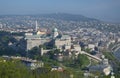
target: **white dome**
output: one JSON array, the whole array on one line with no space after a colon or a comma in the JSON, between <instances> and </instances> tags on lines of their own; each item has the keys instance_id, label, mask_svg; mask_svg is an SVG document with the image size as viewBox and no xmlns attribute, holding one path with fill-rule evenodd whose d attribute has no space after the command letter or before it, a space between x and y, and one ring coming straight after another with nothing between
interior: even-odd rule
<instances>
[{"instance_id":1,"label":"white dome","mask_svg":"<svg viewBox=\"0 0 120 78\"><path fill-rule=\"evenodd\" d=\"M56 32L59 30L56 28L55 27L53 31Z\"/></svg>"}]
</instances>

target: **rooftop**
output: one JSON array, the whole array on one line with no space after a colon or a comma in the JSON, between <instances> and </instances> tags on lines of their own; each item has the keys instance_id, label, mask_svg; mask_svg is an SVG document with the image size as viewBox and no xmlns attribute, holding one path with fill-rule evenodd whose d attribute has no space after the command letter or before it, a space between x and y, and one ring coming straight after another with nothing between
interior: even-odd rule
<instances>
[{"instance_id":1,"label":"rooftop","mask_svg":"<svg viewBox=\"0 0 120 78\"><path fill-rule=\"evenodd\" d=\"M43 35L26 35L25 39L41 39L41 36Z\"/></svg>"}]
</instances>

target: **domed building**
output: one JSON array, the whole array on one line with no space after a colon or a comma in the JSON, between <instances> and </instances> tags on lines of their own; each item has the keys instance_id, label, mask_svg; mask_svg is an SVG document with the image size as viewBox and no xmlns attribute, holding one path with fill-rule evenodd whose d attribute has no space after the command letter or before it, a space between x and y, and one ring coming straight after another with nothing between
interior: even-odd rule
<instances>
[{"instance_id":1,"label":"domed building","mask_svg":"<svg viewBox=\"0 0 120 78\"><path fill-rule=\"evenodd\" d=\"M55 28L54 27L53 32L58 32L58 30L59 29Z\"/></svg>"},{"instance_id":2,"label":"domed building","mask_svg":"<svg viewBox=\"0 0 120 78\"><path fill-rule=\"evenodd\" d=\"M53 38L55 38L59 35L58 30L59 29L55 28L53 30Z\"/></svg>"},{"instance_id":3,"label":"domed building","mask_svg":"<svg viewBox=\"0 0 120 78\"><path fill-rule=\"evenodd\" d=\"M53 32L49 35L48 36L46 32L37 31L37 33L35 34L29 35L29 34L25 36L26 44L27 42L26 49L29 50L33 48L33 47L46 44L51 42L54 46L55 44L57 48L60 49L70 49L71 47L71 37L68 35L61 35L58 33L58 29L56 28L55 28L51 31Z\"/></svg>"}]
</instances>

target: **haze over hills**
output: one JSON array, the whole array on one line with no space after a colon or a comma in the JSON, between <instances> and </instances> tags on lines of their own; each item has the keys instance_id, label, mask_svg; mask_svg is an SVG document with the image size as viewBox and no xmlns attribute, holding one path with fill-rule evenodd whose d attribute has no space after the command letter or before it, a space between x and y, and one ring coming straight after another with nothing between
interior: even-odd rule
<instances>
[{"instance_id":1,"label":"haze over hills","mask_svg":"<svg viewBox=\"0 0 120 78\"><path fill-rule=\"evenodd\" d=\"M100 20L92 18L89 18L85 16L79 14L78 16L78 14L74 14L62 13L54 13L52 14L41 14L40 16L44 17L49 18L59 19L67 21L100 21ZM39 15L38 14L38 16L39 16Z\"/></svg>"},{"instance_id":2,"label":"haze over hills","mask_svg":"<svg viewBox=\"0 0 120 78\"><path fill-rule=\"evenodd\" d=\"M99 21L100 23L100 20L95 18L90 18L80 14L76 14L62 13L52 13L48 14L30 14L26 15L28 14L22 15L17 14L7 15L0 15L0 18L5 18L3 17L10 16L10 17L13 16L11 17L16 16L31 16L38 17L51 18L62 20L69 21L84 21L82 22L89 21Z\"/></svg>"},{"instance_id":3,"label":"haze over hills","mask_svg":"<svg viewBox=\"0 0 120 78\"><path fill-rule=\"evenodd\" d=\"M20 15L29 14L36 14L53 13L59 12L61 13L65 13L80 14L90 17L96 18L109 22L109 21L119 23L120 21L120 0L51 0L53 1L49 0L20 0L19 1L13 0L0 0L0 15L11 14L22 14Z\"/></svg>"},{"instance_id":4,"label":"haze over hills","mask_svg":"<svg viewBox=\"0 0 120 78\"><path fill-rule=\"evenodd\" d=\"M35 25L34 21L35 22L37 20L40 27L47 28L57 27L57 28L61 30L65 30L66 32L66 30L70 31L74 29L81 28L93 28L98 29L103 31L118 32L120 31L120 24L110 23L104 22L100 20L93 18L89 18L85 16L81 15L70 14L64 13L55 13L51 14L44 14L28 15L1 15L0 18L0 22L3 26L4 25L11 27L15 27L17 26L21 27L24 26L31 27L29 26L34 27Z\"/></svg>"}]
</instances>

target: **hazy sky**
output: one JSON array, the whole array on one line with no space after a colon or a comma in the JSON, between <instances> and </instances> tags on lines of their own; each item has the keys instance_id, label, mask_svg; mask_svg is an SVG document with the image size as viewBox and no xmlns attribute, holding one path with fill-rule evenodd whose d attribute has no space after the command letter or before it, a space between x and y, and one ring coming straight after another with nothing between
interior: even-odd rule
<instances>
[{"instance_id":1,"label":"hazy sky","mask_svg":"<svg viewBox=\"0 0 120 78\"><path fill-rule=\"evenodd\" d=\"M120 0L0 0L0 15L15 14L36 14L53 13L66 13L77 14L81 14L85 16L97 18L102 20L109 21L120 22Z\"/></svg>"}]
</instances>

